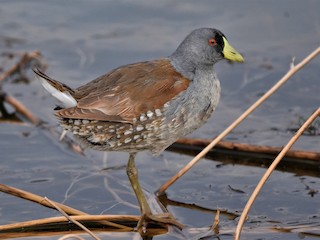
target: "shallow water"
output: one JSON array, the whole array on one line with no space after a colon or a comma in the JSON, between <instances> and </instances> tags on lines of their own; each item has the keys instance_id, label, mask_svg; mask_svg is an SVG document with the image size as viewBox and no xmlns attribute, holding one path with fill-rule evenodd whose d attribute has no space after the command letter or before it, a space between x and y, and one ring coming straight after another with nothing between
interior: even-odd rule
<instances>
[{"instance_id":1,"label":"shallow water","mask_svg":"<svg viewBox=\"0 0 320 240\"><path fill-rule=\"evenodd\" d=\"M194 28L208 26L218 28L226 35L233 46L245 55L246 63L229 65L225 62L218 63L216 67L222 87L221 101L214 115L205 126L193 133L193 137L212 138L224 129L262 94L287 72L293 56L298 62L320 45L320 2L316 1L187 1L84 1L73 1L71 5L65 1L8 1L0 3L0 52L18 52L40 50L49 66L47 73L73 87L78 86L119 65L166 56L173 52L182 39ZM102 153L86 150L86 156L80 156L58 141L57 137L42 129L29 124L0 123L0 183L20 188L94 214L140 214L124 170L129 155L123 153L108 153L107 161L103 161ZM253 207L243 234L243 239L315 239L302 232L320 234L320 194L311 195L309 189L319 190L320 177L312 177L277 171L272 174ZM294 133L290 129L299 127L299 117L307 118L319 105L319 77L320 61L319 57L305 67L229 135L225 140L273 146L284 146ZM203 160L167 191L169 199L185 203L193 203L211 209L225 209L234 214L241 211L255 186L265 170L261 168L226 164L216 161ZM139 154L136 162L140 175L140 181L146 191L153 192L185 165L192 157L165 151L158 158L148 153ZM56 102L43 90L37 80L27 84L5 83L3 87L5 91L15 96L39 117L46 120L53 129L59 129L51 112ZM0 224L4 224L58 215L55 211L0 193ZM181 222L189 226L186 236L192 236L190 228L203 228L212 225L215 214L179 207L171 206L170 210ZM293 148L319 151L320 141L319 135L314 136L304 135ZM219 239L231 239L237 221L221 215ZM104 239L133 239L135 234L122 233L101 235ZM297 227L293 232L270 231L273 226ZM180 239L174 232L153 239ZM111 193L115 190L124 202L119 202ZM0 62L2 66L7 63L2 55ZM100 171L109 166L112 170ZM59 239L55 236L46 239Z\"/></svg>"}]
</instances>

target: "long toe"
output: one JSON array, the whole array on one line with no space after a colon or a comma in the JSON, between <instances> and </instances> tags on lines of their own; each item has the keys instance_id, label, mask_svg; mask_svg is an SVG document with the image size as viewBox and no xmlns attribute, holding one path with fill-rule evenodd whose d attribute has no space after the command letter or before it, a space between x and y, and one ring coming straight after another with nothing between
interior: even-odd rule
<instances>
[{"instance_id":1,"label":"long toe","mask_svg":"<svg viewBox=\"0 0 320 240\"><path fill-rule=\"evenodd\" d=\"M138 223L137 227L137 231L141 234L143 235L146 234L148 225L152 224L153 223L161 225L167 228L169 226L174 226L180 229L180 230L184 228L184 225L179 222L175 219L171 213L163 213L161 214L155 214L157 215L149 214L142 214Z\"/></svg>"}]
</instances>

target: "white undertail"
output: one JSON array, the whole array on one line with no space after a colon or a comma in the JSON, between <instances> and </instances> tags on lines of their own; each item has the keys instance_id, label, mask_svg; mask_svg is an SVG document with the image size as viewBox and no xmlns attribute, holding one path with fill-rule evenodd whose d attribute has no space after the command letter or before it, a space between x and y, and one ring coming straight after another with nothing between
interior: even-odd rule
<instances>
[{"instance_id":1,"label":"white undertail","mask_svg":"<svg viewBox=\"0 0 320 240\"><path fill-rule=\"evenodd\" d=\"M63 104L63 107L68 108L74 107L77 105L77 101L72 97L70 93L66 91L64 92L62 92L58 90L48 83L45 79L41 78L41 82L43 86L49 93Z\"/></svg>"}]
</instances>

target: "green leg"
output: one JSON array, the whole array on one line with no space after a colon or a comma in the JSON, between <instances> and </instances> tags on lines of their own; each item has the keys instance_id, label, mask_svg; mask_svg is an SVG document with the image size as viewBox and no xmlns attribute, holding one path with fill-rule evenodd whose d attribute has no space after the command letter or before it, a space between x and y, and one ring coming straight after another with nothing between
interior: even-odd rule
<instances>
[{"instance_id":1,"label":"green leg","mask_svg":"<svg viewBox=\"0 0 320 240\"><path fill-rule=\"evenodd\" d=\"M135 157L136 153L131 153L129 157L129 160L127 166L127 174L135 194L139 203L141 213L141 217L137 227L138 227L138 231L142 227L146 227L145 218L145 217L150 216L152 215L151 210L148 204L141 187L138 178L138 172L135 166Z\"/></svg>"},{"instance_id":2,"label":"green leg","mask_svg":"<svg viewBox=\"0 0 320 240\"><path fill-rule=\"evenodd\" d=\"M176 221L173 216L172 217L170 213L159 214L154 216L151 211L141 187L138 180L138 172L135 166L135 161L134 163L136 153L131 153L129 157L129 160L127 166L127 174L138 201L139 203L141 213L141 217L139 221L137 226L137 230L141 233L141 230L143 234L146 232L147 224L152 221L160 223L167 225L174 225L182 229L183 225Z\"/></svg>"}]
</instances>

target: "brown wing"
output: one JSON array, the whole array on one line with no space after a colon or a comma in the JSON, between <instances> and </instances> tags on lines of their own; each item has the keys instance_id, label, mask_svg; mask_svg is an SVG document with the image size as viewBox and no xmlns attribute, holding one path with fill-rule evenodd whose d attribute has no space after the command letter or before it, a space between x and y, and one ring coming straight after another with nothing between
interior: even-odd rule
<instances>
[{"instance_id":1,"label":"brown wing","mask_svg":"<svg viewBox=\"0 0 320 240\"><path fill-rule=\"evenodd\" d=\"M165 103L176 97L180 93L188 88L190 81L177 72L167 59L162 59L153 61L133 64L121 67L110 72L75 90L73 97L78 101L77 106L72 108L64 109L57 111L57 116L65 118L84 119L109 121L132 122L133 118L137 118L142 114L150 110L161 109Z\"/></svg>"}]
</instances>

